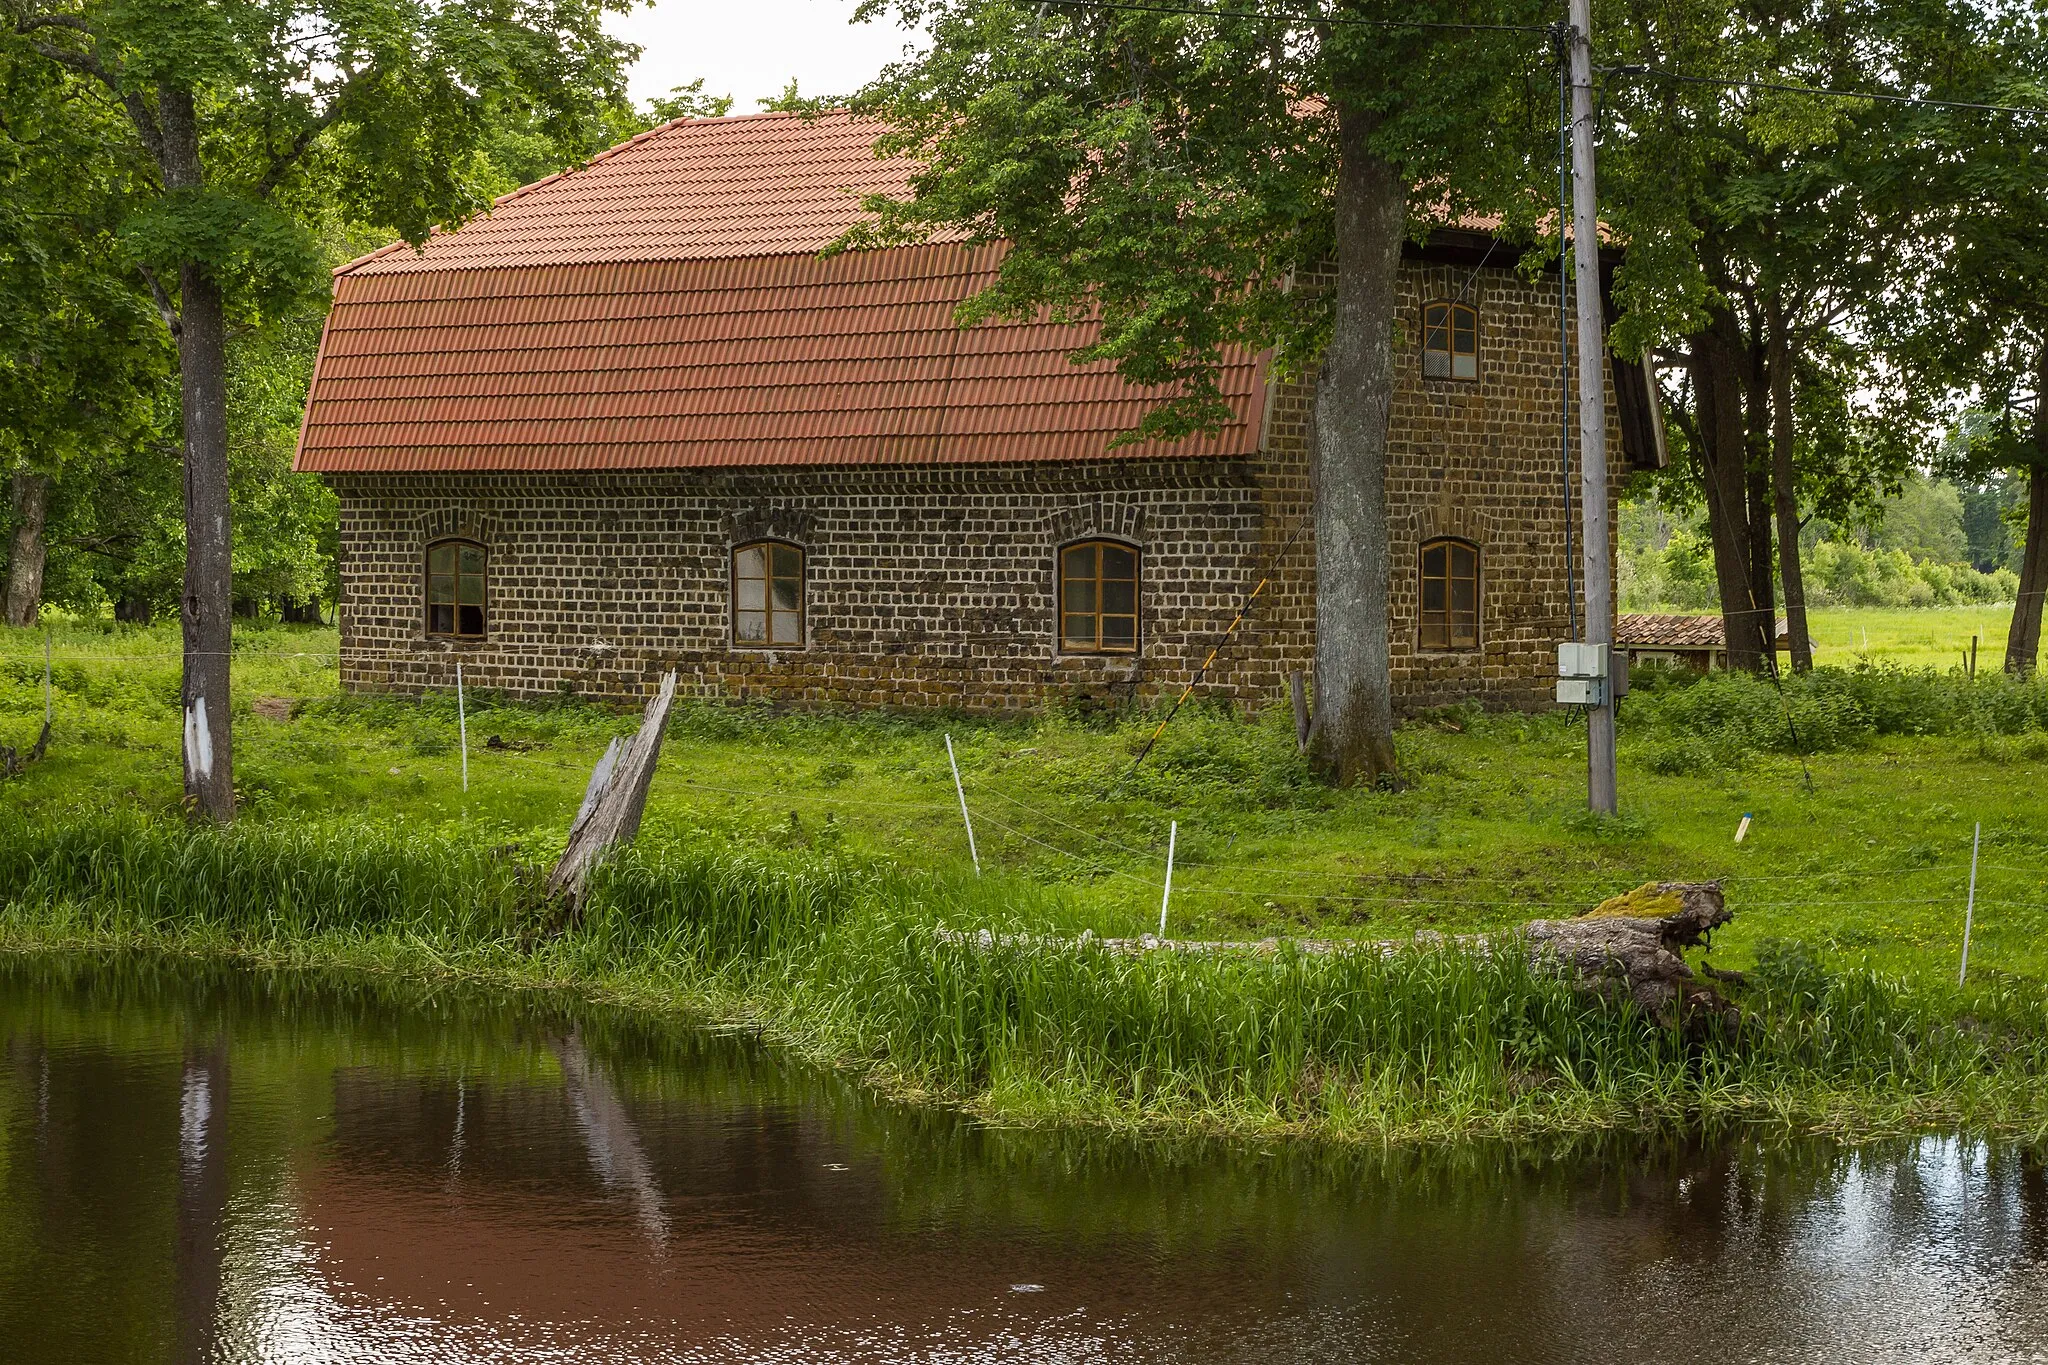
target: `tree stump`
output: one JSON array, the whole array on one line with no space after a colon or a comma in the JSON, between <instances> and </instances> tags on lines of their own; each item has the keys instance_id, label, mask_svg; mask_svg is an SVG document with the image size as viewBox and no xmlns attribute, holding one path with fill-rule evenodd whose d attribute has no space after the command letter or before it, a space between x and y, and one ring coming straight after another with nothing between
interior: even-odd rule
<instances>
[{"instance_id":1,"label":"tree stump","mask_svg":"<svg viewBox=\"0 0 2048 1365\"><path fill-rule=\"evenodd\" d=\"M615 738L595 768L579 812L572 824L564 854L545 886L548 898L563 900L571 916L580 903L589 874L612 845L631 841L639 826L677 684L676 673L670 671L646 709L640 729L628 742Z\"/></svg>"},{"instance_id":2,"label":"tree stump","mask_svg":"<svg viewBox=\"0 0 2048 1365\"><path fill-rule=\"evenodd\" d=\"M1732 920L1719 882L1693 883L1648 883L1571 919L1530 921L1519 929L1537 965L1563 969L1584 987L1613 999L1625 998L1666 1025L1681 1024L1689 1031L1734 1025L1741 1017L1735 1006L1694 975L1681 956L1682 949L1706 943L1712 930Z\"/></svg>"}]
</instances>

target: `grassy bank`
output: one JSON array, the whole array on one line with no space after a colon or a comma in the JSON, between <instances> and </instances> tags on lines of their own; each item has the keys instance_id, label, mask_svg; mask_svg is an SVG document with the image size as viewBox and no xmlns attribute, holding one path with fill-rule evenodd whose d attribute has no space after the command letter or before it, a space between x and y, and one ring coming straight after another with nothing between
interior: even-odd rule
<instances>
[{"instance_id":1,"label":"grassy bank","mask_svg":"<svg viewBox=\"0 0 2048 1365\"><path fill-rule=\"evenodd\" d=\"M2048 990L2000 976L1961 992L1826 967L1793 947L1768 949L1745 1000L1758 1022L1739 1036L1696 1045L1632 1011L1592 1003L1507 954L1488 957L1423 946L1393 954L1114 955L1081 942L980 943L958 931L1040 932L1088 918L1062 892L1016 878L954 878L843 855L720 851L657 840L609 867L580 922L557 937L539 933L535 867L462 834L251 825L210 833L131 816L8 823L0 849L1 944L12 949L101 945L576 987L592 994L749 1028L899 1096L940 1100L1006 1123L1083 1121L1115 1126L1400 1140L1752 1123L1859 1135L1952 1124L2039 1137L2048 1132Z\"/></svg>"},{"instance_id":2,"label":"grassy bank","mask_svg":"<svg viewBox=\"0 0 2048 1365\"><path fill-rule=\"evenodd\" d=\"M1984 824L1973 969L2048 980L2048 690L2001 679L1872 669L1827 672L1777 691L1743 677L1638 692L1622 715L1622 819L1596 822L1583 814L1584 736L1571 715L1447 713L1414 721L1398 737L1407 782L1400 790L1331 792L1314 782L1295 750L1284 706L1250 719L1198 701L1183 712L1139 769L1131 762L1156 722L1150 715L1061 713L1011 719L779 713L770 706L695 702L679 707L649 801L649 837L746 853L846 855L956 880L972 873L943 738L954 737L984 867L1057 894L1077 921L1108 935L1157 928L1169 822L1179 823L1171 929L1200 938L1402 937L1420 930L1488 930L1538 915L1570 913L1651 878L1724 879L1738 919L1719 939L1720 962L1741 967L1764 939L1800 942L1827 964L1935 984L1955 976L1974 825ZM237 637L237 778L245 823L288 825L366 822L510 847L539 862L560 842L595 757L633 718L567 697L537 706L470 697L470 789L464 792L453 697L357 699L335 693L332 631L270 629ZM175 631L59 632L51 755L0 789L0 814L175 812L179 767ZM0 743L27 743L42 716L40 638L0 631ZM1732 839L1745 812L1755 817L1742 845Z\"/></svg>"},{"instance_id":3,"label":"grassy bank","mask_svg":"<svg viewBox=\"0 0 2048 1365\"><path fill-rule=\"evenodd\" d=\"M81 629L58 632L51 755L0 788L0 932L12 947L94 943L550 983L755 1027L901 1094L932 1094L994 1116L1385 1134L1635 1126L1738 1116L1857 1132L1952 1121L2038 1129L2048 943L2048 685L1874 666L1825 670L1777 689L1753 678L1654 681L1629 699L1622 720L1622 817L1595 821L1583 813L1583 732L1570 716L1440 712L1403 727L1398 790L1330 792L1296 755L1284 706L1249 716L1197 701L1134 771L1158 714L1063 711L1013 718L796 713L698 700L679 706L654 784L640 853L611 872L587 921L559 940L534 937L532 882L556 853L596 755L635 718L567 695L538 705L470 696L470 789L463 790L454 698L355 698L335 690L331 631L268 628L238 635L235 714L241 823L188 844L179 824L176 632ZM1737 920L1715 938L1717 966L1761 969L1772 1029L1739 1045L1692 1055L1645 1022L1601 1013L1515 968L1444 955L1120 959L1084 950L971 952L941 928L1126 936L1158 927L1168 823L1179 822L1170 930L1186 937L1411 939L1418 931L1477 932L1577 911L1646 880L1722 878ZM27 742L42 717L41 637L0 631L0 743ZM1973 827L1983 825L1969 989L1955 988ZM946 755L946 734L957 748L985 876L974 876Z\"/></svg>"}]
</instances>

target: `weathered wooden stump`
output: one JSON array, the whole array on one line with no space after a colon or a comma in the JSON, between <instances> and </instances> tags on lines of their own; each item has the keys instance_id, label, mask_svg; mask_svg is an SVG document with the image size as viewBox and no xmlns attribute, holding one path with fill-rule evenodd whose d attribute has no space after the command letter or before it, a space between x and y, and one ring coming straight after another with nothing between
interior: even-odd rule
<instances>
[{"instance_id":1,"label":"weathered wooden stump","mask_svg":"<svg viewBox=\"0 0 2048 1365\"><path fill-rule=\"evenodd\" d=\"M564 855L546 882L546 895L563 903L571 918L579 905L590 873L613 845L631 841L638 831L677 685L676 673L669 672L646 709L640 729L628 742L615 738L595 768L579 811L572 823Z\"/></svg>"}]
</instances>

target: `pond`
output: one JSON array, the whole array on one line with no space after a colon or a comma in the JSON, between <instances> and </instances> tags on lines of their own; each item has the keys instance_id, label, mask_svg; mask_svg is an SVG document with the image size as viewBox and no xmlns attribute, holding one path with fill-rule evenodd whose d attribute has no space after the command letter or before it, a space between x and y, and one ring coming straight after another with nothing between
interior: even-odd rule
<instances>
[{"instance_id":1,"label":"pond","mask_svg":"<svg viewBox=\"0 0 2048 1365\"><path fill-rule=\"evenodd\" d=\"M1873 1146L1614 1142L1550 1152L1479 1146L1421 1152L1121 1140L1102 1134L992 1131L955 1117L894 1107L750 1041L547 997L117 959L0 958L0 1359L30 1361L1986 1361L2048 1361L2048 1171L2035 1154L1948 1137Z\"/></svg>"}]
</instances>

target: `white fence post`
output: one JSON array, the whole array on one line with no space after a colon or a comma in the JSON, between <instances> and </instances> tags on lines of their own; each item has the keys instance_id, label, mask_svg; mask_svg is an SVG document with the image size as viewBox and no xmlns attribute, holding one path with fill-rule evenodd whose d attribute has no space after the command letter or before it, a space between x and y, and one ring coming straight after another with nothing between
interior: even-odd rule
<instances>
[{"instance_id":1,"label":"white fence post","mask_svg":"<svg viewBox=\"0 0 2048 1365\"><path fill-rule=\"evenodd\" d=\"M1170 823L1169 848L1167 858L1160 919L1159 936L1163 941L1166 936L1177 835L1177 820Z\"/></svg>"},{"instance_id":2,"label":"white fence post","mask_svg":"<svg viewBox=\"0 0 2048 1365\"><path fill-rule=\"evenodd\" d=\"M981 874L973 829L958 769L950 734L946 734L945 740L950 766L956 789L970 850L970 854L977 876Z\"/></svg>"},{"instance_id":3,"label":"white fence post","mask_svg":"<svg viewBox=\"0 0 2048 1365\"><path fill-rule=\"evenodd\" d=\"M469 789L469 770L466 733L466 710L462 666L458 661L456 665L456 680L457 686L459 739L461 754L462 789L466 794Z\"/></svg>"},{"instance_id":4,"label":"white fence post","mask_svg":"<svg viewBox=\"0 0 2048 1365\"><path fill-rule=\"evenodd\" d=\"M1966 980L1974 906L1974 896L1977 879L1979 850L1981 843L1981 821L1975 827L1968 897L1966 904L1966 916L1959 974L1959 988Z\"/></svg>"}]
</instances>

